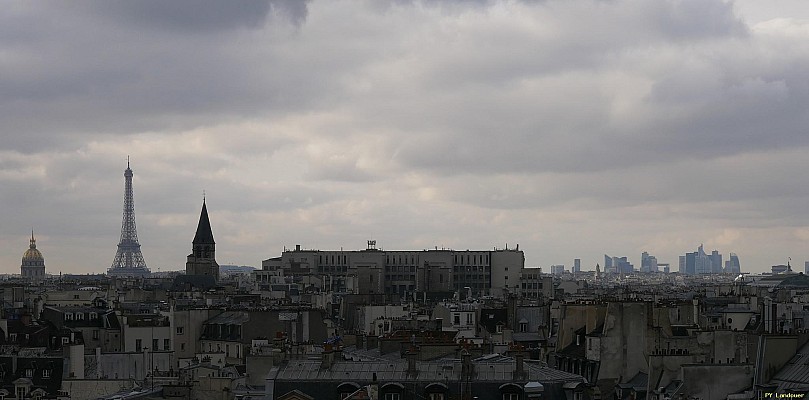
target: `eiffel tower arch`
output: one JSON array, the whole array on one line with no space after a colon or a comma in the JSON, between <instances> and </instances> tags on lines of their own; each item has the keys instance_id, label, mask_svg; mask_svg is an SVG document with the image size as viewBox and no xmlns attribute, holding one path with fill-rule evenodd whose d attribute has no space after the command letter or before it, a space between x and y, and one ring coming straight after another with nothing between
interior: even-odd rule
<instances>
[{"instance_id":1,"label":"eiffel tower arch","mask_svg":"<svg viewBox=\"0 0 809 400\"><path fill-rule=\"evenodd\" d=\"M151 273L145 262L141 251L136 229L134 207L134 202L132 184L133 173L129 165L129 160L127 160L127 168L124 173L125 181L123 216L120 240L114 260L111 266L108 270L108 275L118 277L140 277L147 276Z\"/></svg>"}]
</instances>

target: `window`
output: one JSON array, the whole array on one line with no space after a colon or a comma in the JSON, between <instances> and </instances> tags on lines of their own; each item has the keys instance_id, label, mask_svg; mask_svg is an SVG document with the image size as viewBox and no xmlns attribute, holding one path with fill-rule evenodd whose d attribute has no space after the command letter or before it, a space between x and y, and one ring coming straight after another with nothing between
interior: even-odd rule
<instances>
[{"instance_id":1,"label":"window","mask_svg":"<svg viewBox=\"0 0 809 400\"><path fill-rule=\"evenodd\" d=\"M51 370L47 369L46 369L42 371L42 378L46 379L50 378L51 374Z\"/></svg>"},{"instance_id":2,"label":"window","mask_svg":"<svg viewBox=\"0 0 809 400\"><path fill-rule=\"evenodd\" d=\"M142 339L136 339L135 342L135 351L139 352L142 351Z\"/></svg>"},{"instance_id":3,"label":"window","mask_svg":"<svg viewBox=\"0 0 809 400\"><path fill-rule=\"evenodd\" d=\"M34 370L30 368L25 370L25 375L27 378L32 378L33 376Z\"/></svg>"},{"instance_id":4,"label":"window","mask_svg":"<svg viewBox=\"0 0 809 400\"><path fill-rule=\"evenodd\" d=\"M76 313L76 320L84 320L84 314L80 312Z\"/></svg>"},{"instance_id":5,"label":"window","mask_svg":"<svg viewBox=\"0 0 809 400\"><path fill-rule=\"evenodd\" d=\"M164 339L164 350L170 350L170 339Z\"/></svg>"},{"instance_id":6,"label":"window","mask_svg":"<svg viewBox=\"0 0 809 400\"><path fill-rule=\"evenodd\" d=\"M152 339L152 350L159 350L159 339Z\"/></svg>"},{"instance_id":7,"label":"window","mask_svg":"<svg viewBox=\"0 0 809 400\"><path fill-rule=\"evenodd\" d=\"M401 396L400 393L386 393L384 397L384 400L401 400Z\"/></svg>"},{"instance_id":8,"label":"window","mask_svg":"<svg viewBox=\"0 0 809 400\"><path fill-rule=\"evenodd\" d=\"M99 338L99 330L93 330L92 337L93 340L98 340Z\"/></svg>"},{"instance_id":9,"label":"window","mask_svg":"<svg viewBox=\"0 0 809 400\"><path fill-rule=\"evenodd\" d=\"M519 400L519 398L520 398L518 393L504 393L502 397L503 400Z\"/></svg>"},{"instance_id":10,"label":"window","mask_svg":"<svg viewBox=\"0 0 809 400\"><path fill-rule=\"evenodd\" d=\"M95 320L98 319L98 314L94 312L91 312L89 315L89 319L91 320Z\"/></svg>"},{"instance_id":11,"label":"window","mask_svg":"<svg viewBox=\"0 0 809 400\"><path fill-rule=\"evenodd\" d=\"M64 319L67 321L72 321L73 319L73 313L65 313L64 315Z\"/></svg>"},{"instance_id":12,"label":"window","mask_svg":"<svg viewBox=\"0 0 809 400\"><path fill-rule=\"evenodd\" d=\"M428 396L428 400L445 400L445 397L443 393L429 393Z\"/></svg>"},{"instance_id":13,"label":"window","mask_svg":"<svg viewBox=\"0 0 809 400\"><path fill-rule=\"evenodd\" d=\"M183 351L185 350L185 343L180 343L180 350Z\"/></svg>"},{"instance_id":14,"label":"window","mask_svg":"<svg viewBox=\"0 0 809 400\"><path fill-rule=\"evenodd\" d=\"M176 328L176 335L183 335L184 331L184 327L180 326L179 326L177 327Z\"/></svg>"}]
</instances>

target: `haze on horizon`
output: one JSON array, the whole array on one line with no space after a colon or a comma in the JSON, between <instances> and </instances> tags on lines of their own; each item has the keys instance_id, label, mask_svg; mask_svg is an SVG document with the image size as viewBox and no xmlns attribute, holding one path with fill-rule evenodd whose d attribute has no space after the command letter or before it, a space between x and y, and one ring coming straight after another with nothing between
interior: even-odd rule
<instances>
[{"instance_id":1,"label":"haze on horizon","mask_svg":"<svg viewBox=\"0 0 809 400\"><path fill-rule=\"evenodd\" d=\"M583 269L591 269L607 255L628 256L637 268L644 250L677 269L677 257L700 246L739 255L743 271L762 272L791 258L796 271L809 259L809 176L809 112L809 12L803 1L646 0L290 1L146 1L8 2L0 14L0 273L17 273L32 227L49 273L102 273L111 265L120 234L126 157L131 156L138 234L146 262L153 271L184 269L205 191L220 264L260 266L261 260L279 255L284 247L357 250L370 238L389 251L442 247L462 250L521 245L528 267L569 266L581 257Z\"/></svg>"}]
</instances>

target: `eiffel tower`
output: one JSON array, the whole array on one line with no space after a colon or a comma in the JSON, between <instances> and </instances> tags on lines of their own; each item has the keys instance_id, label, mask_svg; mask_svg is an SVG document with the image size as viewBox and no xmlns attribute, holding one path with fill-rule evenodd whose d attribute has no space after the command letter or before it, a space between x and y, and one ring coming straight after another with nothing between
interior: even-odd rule
<instances>
[{"instance_id":1,"label":"eiffel tower","mask_svg":"<svg viewBox=\"0 0 809 400\"><path fill-rule=\"evenodd\" d=\"M134 203L133 196L132 181L133 173L129 166L129 158L127 158L127 168L124 173L125 181L125 188L122 226L120 239L114 261L108 271L108 276L123 277L142 277L150 275L150 271L147 267L142 254L138 240L135 222Z\"/></svg>"}]
</instances>

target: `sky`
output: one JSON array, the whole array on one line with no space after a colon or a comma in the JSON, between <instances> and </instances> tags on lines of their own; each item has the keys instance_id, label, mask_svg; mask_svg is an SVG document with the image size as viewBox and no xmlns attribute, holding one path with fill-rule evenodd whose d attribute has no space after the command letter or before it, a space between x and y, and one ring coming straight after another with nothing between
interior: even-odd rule
<instances>
[{"instance_id":1,"label":"sky","mask_svg":"<svg viewBox=\"0 0 809 400\"><path fill-rule=\"evenodd\" d=\"M323 250L361 250L371 238L386 251L440 248L483 250L520 245L528 267L570 266L577 257L586 271L610 256L627 256L638 267L644 250L677 269L678 256L703 247L738 254L743 271L761 272L790 260L801 271L809 253L809 13L805 0L520 0L214 1L10 1L0 12L0 273L17 273L33 229L49 273L101 273L111 266L120 236L127 156L132 167L137 229L144 259L153 271L184 270L205 192L219 263L256 266L294 245Z\"/></svg>"}]
</instances>

